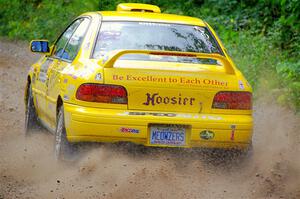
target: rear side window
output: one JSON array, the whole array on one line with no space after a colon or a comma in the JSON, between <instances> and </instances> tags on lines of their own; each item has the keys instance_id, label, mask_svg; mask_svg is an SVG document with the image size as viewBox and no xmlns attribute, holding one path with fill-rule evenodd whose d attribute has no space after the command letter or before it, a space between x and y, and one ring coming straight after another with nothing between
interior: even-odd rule
<instances>
[{"instance_id":1,"label":"rear side window","mask_svg":"<svg viewBox=\"0 0 300 199\"><path fill-rule=\"evenodd\" d=\"M74 60L80 48L82 42L84 38L86 32L89 26L90 21L88 18L84 18L83 20L72 35L65 49L65 55L64 59L69 60Z\"/></svg>"},{"instance_id":2,"label":"rear side window","mask_svg":"<svg viewBox=\"0 0 300 199\"><path fill-rule=\"evenodd\" d=\"M114 50L129 49L154 50L176 51L204 53L215 53L222 54L214 38L207 29L206 27L186 25L162 23L142 22L106 22L104 21L98 34L94 51L93 58L99 59L109 52ZM145 55L127 55L121 58L148 60L152 58ZM199 62L199 59L191 58L182 58L184 62ZM171 57L170 61L180 61L181 58L177 58ZM168 59L165 56L164 59Z\"/></svg>"},{"instance_id":3,"label":"rear side window","mask_svg":"<svg viewBox=\"0 0 300 199\"><path fill-rule=\"evenodd\" d=\"M53 55L54 57L59 58L63 57L64 53L63 54L63 50L66 44L72 35L75 29L77 28L81 21L81 19L77 19L79 20L74 21L65 31L60 37L57 41L55 45L55 47Z\"/></svg>"}]
</instances>

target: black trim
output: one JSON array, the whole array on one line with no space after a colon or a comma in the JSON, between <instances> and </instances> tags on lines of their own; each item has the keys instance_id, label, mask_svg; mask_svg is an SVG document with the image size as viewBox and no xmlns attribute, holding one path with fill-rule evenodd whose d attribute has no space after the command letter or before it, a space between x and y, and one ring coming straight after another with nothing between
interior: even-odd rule
<instances>
[{"instance_id":1,"label":"black trim","mask_svg":"<svg viewBox=\"0 0 300 199\"><path fill-rule=\"evenodd\" d=\"M95 48L99 33L102 23L103 15L102 17L101 13L97 13L100 17L100 22L97 27L96 33L96 37L95 38L92 45L92 49L90 54L89 59L94 59L93 57Z\"/></svg>"},{"instance_id":2,"label":"black trim","mask_svg":"<svg viewBox=\"0 0 300 199\"><path fill-rule=\"evenodd\" d=\"M210 29L207 22L203 21L206 26L207 30L209 31L212 36L212 37L217 45L218 48L221 54L221 55L225 56L225 54L220 46L219 42L218 42L214 36L214 35ZM219 37L218 34L217 36Z\"/></svg>"}]
</instances>

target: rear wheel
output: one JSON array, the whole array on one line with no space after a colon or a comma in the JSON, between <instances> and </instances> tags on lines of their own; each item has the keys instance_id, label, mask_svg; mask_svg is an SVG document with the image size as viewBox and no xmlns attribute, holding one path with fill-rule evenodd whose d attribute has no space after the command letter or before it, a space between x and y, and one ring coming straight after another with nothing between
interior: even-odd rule
<instances>
[{"instance_id":1,"label":"rear wheel","mask_svg":"<svg viewBox=\"0 0 300 199\"><path fill-rule=\"evenodd\" d=\"M27 102L25 112L25 135L27 136L31 134L34 130L38 129L39 125L38 122L38 118L36 113L36 109L35 108L33 99L31 83L28 87L27 94Z\"/></svg>"},{"instance_id":2,"label":"rear wheel","mask_svg":"<svg viewBox=\"0 0 300 199\"><path fill-rule=\"evenodd\" d=\"M72 143L69 142L67 138L65 126L64 117L63 104L59 109L59 111L57 117L57 126L56 126L54 150L56 160L74 160L76 153L77 155L78 148L76 144Z\"/></svg>"}]
</instances>

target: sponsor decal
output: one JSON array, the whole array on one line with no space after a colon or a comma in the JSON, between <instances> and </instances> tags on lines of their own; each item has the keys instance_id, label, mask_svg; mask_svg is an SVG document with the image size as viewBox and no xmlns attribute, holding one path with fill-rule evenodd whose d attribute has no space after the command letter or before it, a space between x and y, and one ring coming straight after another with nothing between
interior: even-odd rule
<instances>
[{"instance_id":1,"label":"sponsor decal","mask_svg":"<svg viewBox=\"0 0 300 199\"><path fill-rule=\"evenodd\" d=\"M178 96L164 97L160 96L159 93L149 94L151 93L146 93L146 102L142 103L145 105L150 105L154 106L160 104L164 104L181 105L193 105L195 98L189 97L182 97L180 93Z\"/></svg>"},{"instance_id":2,"label":"sponsor decal","mask_svg":"<svg viewBox=\"0 0 300 199\"><path fill-rule=\"evenodd\" d=\"M231 131L230 140L232 140L233 141L235 137L235 135L236 125L231 125Z\"/></svg>"},{"instance_id":3,"label":"sponsor decal","mask_svg":"<svg viewBox=\"0 0 300 199\"><path fill-rule=\"evenodd\" d=\"M209 130L205 130L201 132L200 133L200 138L203 139L207 140L215 138L214 137L214 132Z\"/></svg>"},{"instance_id":4,"label":"sponsor decal","mask_svg":"<svg viewBox=\"0 0 300 199\"><path fill-rule=\"evenodd\" d=\"M121 31L102 31L100 34L100 40L104 41L105 40L119 40L119 39L121 35Z\"/></svg>"},{"instance_id":5,"label":"sponsor decal","mask_svg":"<svg viewBox=\"0 0 300 199\"><path fill-rule=\"evenodd\" d=\"M224 88L228 87L228 82L223 80L213 79L204 78L192 77L163 77L148 75L144 76L128 75L112 75L112 79L116 81L134 81L143 82L162 83L169 83L185 85L199 85L203 87L213 87Z\"/></svg>"},{"instance_id":6,"label":"sponsor decal","mask_svg":"<svg viewBox=\"0 0 300 199\"><path fill-rule=\"evenodd\" d=\"M141 131L138 129L130 128L122 127L120 129L121 134L122 133L130 133L137 134Z\"/></svg>"},{"instance_id":7,"label":"sponsor decal","mask_svg":"<svg viewBox=\"0 0 300 199\"><path fill-rule=\"evenodd\" d=\"M64 95L63 98L65 100L69 100L69 96L68 95Z\"/></svg>"},{"instance_id":8,"label":"sponsor decal","mask_svg":"<svg viewBox=\"0 0 300 199\"><path fill-rule=\"evenodd\" d=\"M206 120L220 120L224 119L220 116L203 115L201 116L197 114L184 114L178 113L180 114L170 113L165 113L147 112L122 112L124 113L119 113L118 115L122 116L126 115L125 116L129 115L136 116L144 116L148 115L155 116L174 117L187 118L201 119Z\"/></svg>"},{"instance_id":9,"label":"sponsor decal","mask_svg":"<svg viewBox=\"0 0 300 199\"><path fill-rule=\"evenodd\" d=\"M220 116L215 116L207 115L209 116L204 115L203 114L202 119L215 120L221 120L224 119Z\"/></svg>"},{"instance_id":10,"label":"sponsor decal","mask_svg":"<svg viewBox=\"0 0 300 199\"><path fill-rule=\"evenodd\" d=\"M144 112L126 112L126 114L131 115L145 115L160 116L174 117L177 115L173 113L158 113Z\"/></svg>"},{"instance_id":11,"label":"sponsor decal","mask_svg":"<svg viewBox=\"0 0 300 199\"><path fill-rule=\"evenodd\" d=\"M102 80L102 76L101 73L97 73L95 76L95 80L97 81L101 81Z\"/></svg>"},{"instance_id":12,"label":"sponsor decal","mask_svg":"<svg viewBox=\"0 0 300 199\"><path fill-rule=\"evenodd\" d=\"M172 25L170 24L163 23L159 23L145 22L139 22L139 25L152 26L160 26L169 27Z\"/></svg>"},{"instance_id":13,"label":"sponsor decal","mask_svg":"<svg viewBox=\"0 0 300 199\"><path fill-rule=\"evenodd\" d=\"M239 85L239 89L244 90L245 88L243 82L240 80L238 81Z\"/></svg>"}]
</instances>

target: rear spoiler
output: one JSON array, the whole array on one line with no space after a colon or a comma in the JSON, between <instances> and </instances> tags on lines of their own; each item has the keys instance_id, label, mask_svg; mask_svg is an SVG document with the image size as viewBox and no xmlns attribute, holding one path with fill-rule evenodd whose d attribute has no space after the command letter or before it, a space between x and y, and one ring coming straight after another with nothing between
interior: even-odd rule
<instances>
[{"instance_id":1,"label":"rear spoiler","mask_svg":"<svg viewBox=\"0 0 300 199\"><path fill-rule=\"evenodd\" d=\"M163 51L143 50L120 50L118 51L113 51L111 56L108 56L108 58L103 60L103 67L106 68L112 68L117 60L122 56L126 54L141 54L156 55L175 56L180 56L185 57L183 56L189 57L200 58L213 59L221 62L224 67L227 74L235 74L235 72L234 68L231 64L227 59L227 58L221 55L217 54L199 53L189 52L169 51Z\"/></svg>"}]
</instances>

